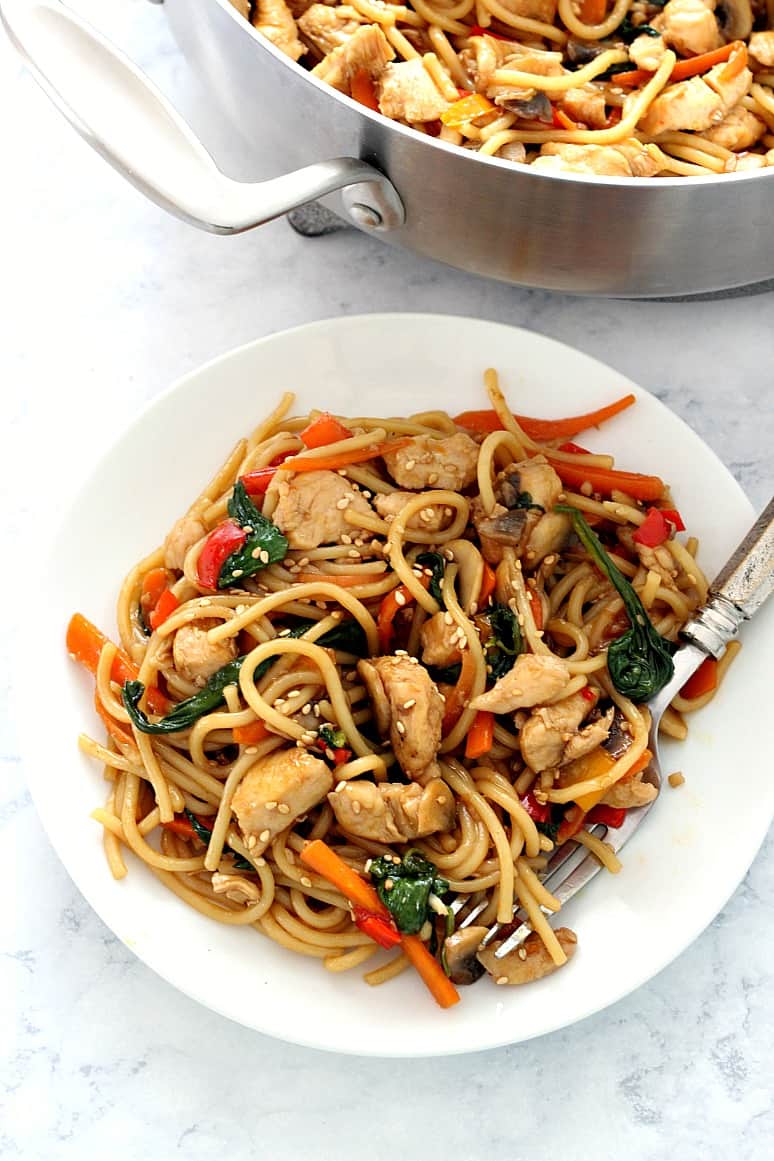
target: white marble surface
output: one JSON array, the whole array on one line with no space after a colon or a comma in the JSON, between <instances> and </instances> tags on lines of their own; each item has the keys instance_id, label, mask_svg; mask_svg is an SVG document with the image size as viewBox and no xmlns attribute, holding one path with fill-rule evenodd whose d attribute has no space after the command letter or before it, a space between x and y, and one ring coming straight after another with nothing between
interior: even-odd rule
<instances>
[{"instance_id":1,"label":"white marble surface","mask_svg":"<svg viewBox=\"0 0 774 1161\"><path fill-rule=\"evenodd\" d=\"M371 310L408 309L463 313L527 325L598 355L656 392L715 448L759 508L771 494L774 429L774 295L685 304L583 301L487 283L396 251L353 233L312 241L299 239L283 221L238 239L207 238L163 215L122 182L59 120L3 43L0 47L0 106L3 110L2 251L3 502L6 588L0 708L0 868L5 916L0 933L0 1026L2 1031L0 1157L34 1159L272 1158L276 1161L416 1158L449 1150L466 1160L679 1161L710 1157L760 1161L771 1155L774 847L770 840L727 907L695 945L652 982L622 1003L574 1028L519 1047L447 1061L381 1063L333 1057L276 1043L224 1021L177 994L137 961L87 908L48 845L26 791L9 697L24 570L10 564L40 524L40 503L56 504L57 479L79 477L95 454L86 432L103 431L106 442L170 380L232 345L314 318ZM168 34L162 10L140 0L79 0L78 5L144 65L192 120L225 165L239 166L239 146L188 72ZM281 171L281 159L266 158L266 173ZM743 771L730 774L743 794Z\"/></svg>"}]
</instances>

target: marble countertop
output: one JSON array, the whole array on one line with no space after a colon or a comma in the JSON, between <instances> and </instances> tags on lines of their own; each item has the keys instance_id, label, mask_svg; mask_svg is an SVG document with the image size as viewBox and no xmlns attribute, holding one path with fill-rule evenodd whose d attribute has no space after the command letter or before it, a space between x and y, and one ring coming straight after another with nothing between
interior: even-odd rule
<instances>
[{"instance_id":1,"label":"marble countertop","mask_svg":"<svg viewBox=\"0 0 774 1161\"><path fill-rule=\"evenodd\" d=\"M709 1157L764 1161L774 1133L771 1081L774 846L770 839L730 902L700 939L664 972L626 1000L570 1029L524 1045L458 1059L391 1063L330 1056L284 1045L230 1024L177 993L143 966L99 921L79 895L45 839L25 786L9 693L14 669L6 664L0 676L0 849L5 915L0 934L0 1088L0 1158L46 1160L266 1157L279 1161L417 1158L447 1149L470 1161L614 1161L686 1161ZM313 240L298 237L283 220L234 240L205 236L164 215L120 180L64 125L3 42L0 46L0 94L4 111L2 380L4 384L3 506L6 543L21 545L40 508L28 476L42 465L75 480L95 458L94 432L108 444L140 406L178 376L231 346L308 320L363 311L409 309L474 315L534 328L600 357L655 392L712 446L759 508L771 495L774 434L774 293L682 304L582 300L486 282L386 247L353 231ZM191 75L167 32L163 10L142 0L81 0L76 4L150 72L200 131L225 168L238 167L239 146ZM2 627L4 657L20 647L18 593L9 584ZM267 172L281 172L281 158L266 157Z\"/></svg>"}]
</instances>

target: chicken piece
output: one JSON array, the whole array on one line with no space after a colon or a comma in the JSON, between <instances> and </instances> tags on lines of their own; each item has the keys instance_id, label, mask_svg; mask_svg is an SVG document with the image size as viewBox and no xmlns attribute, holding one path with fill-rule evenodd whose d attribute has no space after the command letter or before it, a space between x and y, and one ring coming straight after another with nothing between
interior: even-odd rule
<instances>
[{"instance_id":1,"label":"chicken piece","mask_svg":"<svg viewBox=\"0 0 774 1161\"><path fill-rule=\"evenodd\" d=\"M204 618L183 625L175 632L173 642L173 662L175 669L180 676L200 687L205 685L208 678L237 657L237 642L235 637L229 637L215 643L210 642L207 636L208 631L222 622L214 618Z\"/></svg>"},{"instance_id":2,"label":"chicken piece","mask_svg":"<svg viewBox=\"0 0 774 1161\"><path fill-rule=\"evenodd\" d=\"M592 85L587 85L582 87L569 89L562 98L561 105L564 112L577 122L581 122L592 128L604 128L607 124L607 116L605 98L603 93Z\"/></svg>"},{"instance_id":3,"label":"chicken piece","mask_svg":"<svg viewBox=\"0 0 774 1161\"><path fill-rule=\"evenodd\" d=\"M297 60L305 53L305 48L298 36L295 20L285 0L255 0L251 20L254 27L292 60Z\"/></svg>"},{"instance_id":4,"label":"chicken piece","mask_svg":"<svg viewBox=\"0 0 774 1161\"><path fill-rule=\"evenodd\" d=\"M655 37L643 34L638 36L629 47L629 57L636 68L656 72L662 60L667 47L662 36Z\"/></svg>"},{"instance_id":5,"label":"chicken piece","mask_svg":"<svg viewBox=\"0 0 774 1161\"><path fill-rule=\"evenodd\" d=\"M497 151L496 156L514 163L521 164L526 163L526 147L522 142L516 141L505 142Z\"/></svg>"},{"instance_id":6,"label":"chicken piece","mask_svg":"<svg viewBox=\"0 0 774 1161\"><path fill-rule=\"evenodd\" d=\"M519 735L522 757L529 768L537 772L549 769L554 769L595 749L607 738L612 724L614 711L610 711L602 718L581 730L580 725L596 704L596 696L587 697L587 689L569 696L551 705L545 705L534 710L522 727Z\"/></svg>"},{"instance_id":7,"label":"chicken piece","mask_svg":"<svg viewBox=\"0 0 774 1161\"><path fill-rule=\"evenodd\" d=\"M509 68L538 75L560 75L564 72L561 53L545 51L538 48L528 48L514 41L502 40L485 34L470 38L470 48L461 52L461 59L476 87L477 91L487 91L496 68Z\"/></svg>"},{"instance_id":8,"label":"chicken piece","mask_svg":"<svg viewBox=\"0 0 774 1161\"><path fill-rule=\"evenodd\" d=\"M324 761L302 748L284 748L258 760L249 769L240 783L233 798L232 807L251 855L259 855L266 849L273 838L286 829L299 817L324 800L333 785L333 774Z\"/></svg>"},{"instance_id":9,"label":"chicken piece","mask_svg":"<svg viewBox=\"0 0 774 1161\"><path fill-rule=\"evenodd\" d=\"M187 514L176 521L166 538L163 547L165 568L182 571L184 564L185 557L190 549L208 533L204 523L196 516Z\"/></svg>"},{"instance_id":10,"label":"chicken piece","mask_svg":"<svg viewBox=\"0 0 774 1161\"><path fill-rule=\"evenodd\" d=\"M488 513L479 497L475 497L471 504L471 519L479 539L482 554L488 563L495 566L502 561L505 547L512 547L519 556L527 538L539 520L539 513L522 508L509 509L502 504L496 503L492 512Z\"/></svg>"},{"instance_id":11,"label":"chicken piece","mask_svg":"<svg viewBox=\"0 0 774 1161\"><path fill-rule=\"evenodd\" d=\"M765 168L768 164L774 166L774 150L770 150L767 155L763 155L754 153L746 153L737 155L734 172Z\"/></svg>"},{"instance_id":12,"label":"chicken piece","mask_svg":"<svg viewBox=\"0 0 774 1161\"><path fill-rule=\"evenodd\" d=\"M498 680L492 688L471 700L470 708L489 711L499 714L511 712L521 708L529 708L550 700L558 695L570 679L570 671L562 660L551 655L521 654L510 671ZM592 706L585 701L586 713Z\"/></svg>"},{"instance_id":13,"label":"chicken piece","mask_svg":"<svg viewBox=\"0 0 774 1161\"><path fill-rule=\"evenodd\" d=\"M557 970L561 966L554 963L540 936L533 932L524 941L521 945L498 960L494 954L502 941L494 942L478 952L478 960L499 984L518 985L528 983L541 978ZM570 928L562 927L555 930L555 934L568 962L575 953L577 946L577 936Z\"/></svg>"},{"instance_id":14,"label":"chicken piece","mask_svg":"<svg viewBox=\"0 0 774 1161\"><path fill-rule=\"evenodd\" d=\"M546 512L552 509L562 490L561 480L544 455L537 455L530 459L511 465L498 477L497 486L502 502L509 508L518 507L525 493L530 497L529 503L540 506Z\"/></svg>"},{"instance_id":15,"label":"chicken piece","mask_svg":"<svg viewBox=\"0 0 774 1161\"><path fill-rule=\"evenodd\" d=\"M665 586L672 589L676 587L675 582L678 572L670 552L663 544L653 548L634 540L633 545L642 566L649 571L655 571L660 575Z\"/></svg>"},{"instance_id":16,"label":"chicken piece","mask_svg":"<svg viewBox=\"0 0 774 1161\"><path fill-rule=\"evenodd\" d=\"M315 49L322 57L340 47L361 27L362 22L356 9L345 5L333 7L323 3L312 3L297 20L298 29L304 41Z\"/></svg>"},{"instance_id":17,"label":"chicken piece","mask_svg":"<svg viewBox=\"0 0 774 1161\"><path fill-rule=\"evenodd\" d=\"M652 177L661 170L663 163L660 151L653 144L644 145L634 138L630 138L618 144L609 146L563 144L549 141L542 146L541 153L531 165L542 172L572 172L624 177Z\"/></svg>"},{"instance_id":18,"label":"chicken piece","mask_svg":"<svg viewBox=\"0 0 774 1161\"><path fill-rule=\"evenodd\" d=\"M401 487L416 490L434 488L460 491L475 481L479 448L471 437L463 433L457 433L452 436L437 438L424 435L410 438L405 446L384 456L384 461L391 476Z\"/></svg>"},{"instance_id":19,"label":"chicken piece","mask_svg":"<svg viewBox=\"0 0 774 1161\"><path fill-rule=\"evenodd\" d=\"M331 51L311 72L339 91L349 94L353 76L362 71L366 73L370 79L376 80L384 70L388 62L394 59L395 53L378 25L374 24L367 24L362 26L340 46Z\"/></svg>"},{"instance_id":20,"label":"chicken piece","mask_svg":"<svg viewBox=\"0 0 774 1161\"><path fill-rule=\"evenodd\" d=\"M385 656L358 662L358 671L366 686L372 701L376 723L381 735L388 732L395 755L403 771L412 779L424 784L437 775L436 755L440 744L444 703L436 686L425 669L415 659L399 656Z\"/></svg>"},{"instance_id":21,"label":"chicken piece","mask_svg":"<svg viewBox=\"0 0 774 1161\"><path fill-rule=\"evenodd\" d=\"M657 28L667 45L673 48L682 56L694 56L714 50L724 43L714 11L716 0L669 0L660 15L653 20L652 27Z\"/></svg>"},{"instance_id":22,"label":"chicken piece","mask_svg":"<svg viewBox=\"0 0 774 1161\"><path fill-rule=\"evenodd\" d=\"M282 472L271 483L269 493L277 491L279 498L272 516L273 522L287 536L290 548L308 550L327 544L339 542L342 535L356 533L357 526L350 523L345 516L345 512L373 515L370 505L361 492L355 490L348 480L333 471L322 470L295 474L288 479Z\"/></svg>"},{"instance_id":23,"label":"chicken piece","mask_svg":"<svg viewBox=\"0 0 774 1161\"><path fill-rule=\"evenodd\" d=\"M420 638L422 646L422 661L427 665L446 667L458 663L462 657L458 643L459 629L446 612L438 612L424 622L420 631Z\"/></svg>"},{"instance_id":24,"label":"chicken piece","mask_svg":"<svg viewBox=\"0 0 774 1161\"><path fill-rule=\"evenodd\" d=\"M632 777L625 777L610 787L600 802L611 807L625 809L642 806L652 801L656 797L658 792L655 786L642 780L645 771L641 771Z\"/></svg>"},{"instance_id":25,"label":"chicken piece","mask_svg":"<svg viewBox=\"0 0 774 1161\"><path fill-rule=\"evenodd\" d=\"M549 512L540 518L532 530L526 543L525 557L530 567L536 567L546 556L561 549L565 544L570 534L572 526L570 517L563 513L555 512Z\"/></svg>"},{"instance_id":26,"label":"chicken piece","mask_svg":"<svg viewBox=\"0 0 774 1161\"><path fill-rule=\"evenodd\" d=\"M774 67L774 30L753 32L749 39L748 46L748 51L754 59L754 64L766 68Z\"/></svg>"},{"instance_id":27,"label":"chicken piece","mask_svg":"<svg viewBox=\"0 0 774 1161\"><path fill-rule=\"evenodd\" d=\"M407 502L416 498L416 493L401 491L397 491L390 493L377 495L373 501L378 513L388 522L391 522L403 508ZM409 529L419 530L430 533L440 530L446 523L442 506L438 505L433 506L429 505L410 518L406 526Z\"/></svg>"},{"instance_id":28,"label":"chicken piece","mask_svg":"<svg viewBox=\"0 0 774 1161\"><path fill-rule=\"evenodd\" d=\"M730 78L725 71L728 67L727 63L714 66L705 75L691 78L669 86L657 96L637 126L642 132L654 136L670 130L690 130L703 131L719 123L729 111L739 103L748 90L753 75L746 66Z\"/></svg>"},{"instance_id":29,"label":"chicken piece","mask_svg":"<svg viewBox=\"0 0 774 1161\"><path fill-rule=\"evenodd\" d=\"M442 96L419 57L411 60L388 64L380 77L378 96L380 111L388 117L409 122L425 122L437 120L449 106L449 101Z\"/></svg>"},{"instance_id":30,"label":"chicken piece","mask_svg":"<svg viewBox=\"0 0 774 1161\"><path fill-rule=\"evenodd\" d=\"M378 785L364 781L349 781L327 796L339 825L352 834L365 839L386 844L411 841L434 833L452 830L455 822L455 809L453 793L441 779L433 779L422 787L416 783L406 785L385 783Z\"/></svg>"},{"instance_id":31,"label":"chicken piece","mask_svg":"<svg viewBox=\"0 0 774 1161\"><path fill-rule=\"evenodd\" d=\"M766 131L766 124L750 110L745 109L742 105L738 105L730 111L722 121L710 129L705 131L703 135L706 139L733 151L740 152L754 145Z\"/></svg>"}]
</instances>

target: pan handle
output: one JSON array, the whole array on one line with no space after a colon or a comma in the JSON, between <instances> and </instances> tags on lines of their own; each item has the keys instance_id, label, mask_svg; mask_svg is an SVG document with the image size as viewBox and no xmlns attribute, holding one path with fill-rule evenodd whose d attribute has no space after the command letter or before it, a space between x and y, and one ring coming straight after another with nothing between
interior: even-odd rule
<instances>
[{"instance_id":1,"label":"pan handle","mask_svg":"<svg viewBox=\"0 0 774 1161\"><path fill-rule=\"evenodd\" d=\"M257 184L238 182L222 174L195 134L148 78L123 54L78 16L54 0L1 0L0 17L12 41L38 83L81 136L135 187L168 212L202 229L219 234L240 233L340 189L345 209L353 224L372 231L388 231L402 226L405 217L402 202L390 181L370 164L348 156L320 162Z\"/></svg>"}]
</instances>

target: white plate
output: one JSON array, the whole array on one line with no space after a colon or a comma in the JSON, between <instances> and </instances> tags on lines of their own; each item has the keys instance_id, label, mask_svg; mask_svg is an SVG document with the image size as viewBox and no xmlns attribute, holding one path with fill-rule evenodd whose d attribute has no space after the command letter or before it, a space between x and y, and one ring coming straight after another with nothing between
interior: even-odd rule
<instances>
[{"instance_id":1,"label":"white plate","mask_svg":"<svg viewBox=\"0 0 774 1161\"><path fill-rule=\"evenodd\" d=\"M580 950L568 968L526 989L498 989L487 979L462 992L462 1002L449 1012L439 1011L412 972L377 990L363 984L360 972L330 975L318 962L293 955L251 931L217 925L184 906L130 857L128 878L116 884L105 867L100 829L88 815L105 797L101 771L75 748L79 731L102 732L93 712L93 680L66 657L64 635L69 614L79 609L109 633L115 630L114 607L119 584L131 564L154 547L237 440L271 408L285 389L297 391L299 411L320 405L347 414L400 414L438 406L454 411L486 405L480 377L485 366L496 366L514 410L546 417L582 412L634 390L637 406L582 440L593 448L614 452L621 467L664 475L690 530L701 538L701 561L713 575L751 523L752 507L725 468L689 429L657 400L605 365L539 335L477 320L442 316L386 315L337 319L285 332L233 351L181 380L146 410L102 460L60 525L37 606L37 639L25 645L50 691L43 731L30 698L26 764L34 799L52 842L76 884L103 920L145 963L189 996L244 1025L307 1046L359 1054L413 1056L467 1052L519 1041L565 1026L618 1000L658 972L694 939L722 907L746 871L763 838L774 807L774 782L759 755L771 752L772 717L765 683L755 678L768 665L774 607L763 611L718 698L692 724L688 743L664 746L666 772L681 768L688 782L679 791L665 790L649 819L625 850L621 875L600 875L562 914L579 935Z\"/></svg>"}]
</instances>

